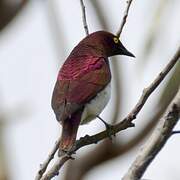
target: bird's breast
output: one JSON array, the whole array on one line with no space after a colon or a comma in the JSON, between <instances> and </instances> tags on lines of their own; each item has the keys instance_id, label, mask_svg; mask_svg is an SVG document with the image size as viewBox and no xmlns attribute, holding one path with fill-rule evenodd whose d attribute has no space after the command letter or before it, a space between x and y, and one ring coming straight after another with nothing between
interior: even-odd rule
<instances>
[{"instance_id":1,"label":"bird's breast","mask_svg":"<svg viewBox=\"0 0 180 180\"><path fill-rule=\"evenodd\" d=\"M94 119L101 113L107 104L110 98L111 92L111 84L109 83L106 87L95 96L91 101L86 104L81 118L81 124L85 124Z\"/></svg>"}]
</instances>

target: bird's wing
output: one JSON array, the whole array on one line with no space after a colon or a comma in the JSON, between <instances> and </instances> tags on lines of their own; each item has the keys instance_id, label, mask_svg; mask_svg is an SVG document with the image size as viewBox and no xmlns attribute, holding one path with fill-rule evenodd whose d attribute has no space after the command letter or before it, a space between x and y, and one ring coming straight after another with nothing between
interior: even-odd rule
<instances>
[{"instance_id":1,"label":"bird's wing","mask_svg":"<svg viewBox=\"0 0 180 180\"><path fill-rule=\"evenodd\" d=\"M57 121L62 121L70 117L75 112L79 110L84 107L84 104L88 102L97 95L97 93L104 89L110 81L111 77L110 68L109 70L108 60L102 57L101 58L85 56L86 57L79 57L75 59L67 60L59 72L58 79L55 86L52 99L52 107L56 115Z\"/></svg>"}]
</instances>

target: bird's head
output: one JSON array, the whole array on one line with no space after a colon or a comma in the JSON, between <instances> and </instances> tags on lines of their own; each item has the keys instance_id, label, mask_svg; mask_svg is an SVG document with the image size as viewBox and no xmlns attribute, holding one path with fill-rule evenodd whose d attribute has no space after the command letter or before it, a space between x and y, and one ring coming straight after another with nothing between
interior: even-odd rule
<instances>
[{"instance_id":1,"label":"bird's head","mask_svg":"<svg viewBox=\"0 0 180 180\"><path fill-rule=\"evenodd\" d=\"M117 36L105 31L98 31L89 35L84 39L80 42L80 44L84 44L95 49L96 50L101 52L102 54L107 56L108 57L116 55L124 55L128 56L135 57L133 54L126 49Z\"/></svg>"}]
</instances>

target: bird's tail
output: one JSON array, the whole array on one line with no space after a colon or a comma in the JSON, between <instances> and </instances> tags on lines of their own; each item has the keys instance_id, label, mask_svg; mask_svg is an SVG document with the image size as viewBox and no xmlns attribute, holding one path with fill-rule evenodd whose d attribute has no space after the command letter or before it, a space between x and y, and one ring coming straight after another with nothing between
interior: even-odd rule
<instances>
[{"instance_id":1,"label":"bird's tail","mask_svg":"<svg viewBox=\"0 0 180 180\"><path fill-rule=\"evenodd\" d=\"M78 111L71 115L71 117L67 118L62 124L62 132L61 139L59 147L59 154L62 154L63 152L67 153L66 152L70 151L74 144L76 139L77 133L78 128L81 120L82 111Z\"/></svg>"}]
</instances>

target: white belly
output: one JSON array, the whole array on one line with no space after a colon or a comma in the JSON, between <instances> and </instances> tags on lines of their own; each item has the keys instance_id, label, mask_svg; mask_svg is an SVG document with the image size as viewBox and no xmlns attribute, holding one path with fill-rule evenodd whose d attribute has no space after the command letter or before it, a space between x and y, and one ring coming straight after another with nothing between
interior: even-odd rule
<instances>
[{"instance_id":1,"label":"white belly","mask_svg":"<svg viewBox=\"0 0 180 180\"><path fill-rule=\"evenodd\" d=\"M99 115L100 114L107 104L110 98L111 92L111 87L110 82L102 91L97 94L97 96L88 103L85 106L82 116L81 120L81 124L83 124L87 123L92 120L96 118L98 114Z\"/></svg>"}]
</instances>

